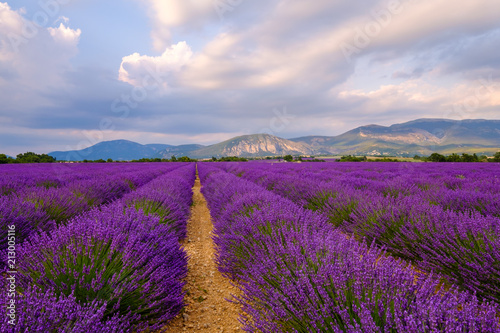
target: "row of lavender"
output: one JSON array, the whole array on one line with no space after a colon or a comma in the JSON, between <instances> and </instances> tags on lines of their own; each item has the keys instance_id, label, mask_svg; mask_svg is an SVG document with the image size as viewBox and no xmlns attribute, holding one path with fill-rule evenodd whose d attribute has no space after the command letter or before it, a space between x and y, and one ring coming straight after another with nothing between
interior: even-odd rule
<instances>
[{"instance_id":1,"label":"row of lavender","mask_svg":"<svg viewBox=\"0 0 500 333\"><path fill-rule=\"evenodd\" d=\"M294 201L302 206L326 214L332 224L344 232L383 246L393 255L410 261L422 271L442 273L449 282L476 293L480 298L500 303L500 171L499 165L441 164L395 164L373 163L369 165L351 164L330 164L321 167L292 164L271 165L255 164L224 166L228 170Z\"/></svg>"},{"instance_id":2,"label":"row of lavender","mask_svg":"<svg viewBox=\"0 0 500 333\"><path fill-rule=\"evenodd\" d=\"M130 164L99 165L101 164L87 165L76 164L69 166L59 164L55 165L28 165L8 165L0 167L0 230L2 235L7 235L7 226L9 222L16 225L17 242L21 242L36 230L51 231L58 225L66 223L68 219L92 208L115 200L156 178L179 167L181 165L163 164L159 166ZM5 250L7 243L3 236L0 240L0 251Z\"/></svg>"},{"instance_id":3,"label":"row of lavender","mask_svg":"<svg viewBox=\"0 0 500 333\"><path fill-rule=\"evenodd\" d=\"M500 332L500 324L496 316L498 305L479 302L474 295L456 290L453 286L448 289L440 288L439 276L416 277L412 269L403 262L386 255L383 249L349 238L334 228L325 216L299 206L287 199L266 190L260 186L225 172L219 167L209 164L199 164L199 173L215 226L215 242L217 249L217 261L221 272L238 283L242 292L239 300L246 315L242 319L245 331L252 332Z\"/></svg>"},{"instance_id":4,"label":"row of lavender","mask_svg":"<svg viewBox=\"0 0 500 333\"><path fill-rule=\"evenodd\" d=\"M135 332L159 329L180 312L183 305L184 294L182 290L187 269L187 258L178 241L185 237L187 220L192 195L191 190L195 175L194 164L180 164L161 171L163 175L148 182L118 199L77 215L48 232L34 232L16 250L16 275L6 273L7 269L2 274L3 282L12 283L9 278L14 277L18 295L9 295L9 289L2 288L2 306L8 315L13 312L5 305L15 298L15 326L10 323L12 316L1 317L0 332L89 332ZM147 164L135 165L136 169L151 168Z\"/></svg>"}]
</instances>

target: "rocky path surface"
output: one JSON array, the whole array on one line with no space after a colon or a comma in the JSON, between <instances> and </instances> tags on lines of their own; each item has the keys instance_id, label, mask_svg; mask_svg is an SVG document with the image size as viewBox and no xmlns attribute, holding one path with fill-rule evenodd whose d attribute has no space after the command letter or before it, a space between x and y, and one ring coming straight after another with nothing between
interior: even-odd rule
<instances>
[{"instance_id":1,"label":"rocky path surface","mask_svg":"<svg viewBox=\"0 0 500 333\"><path fill-rule=\"evenodd\" d=\"M188 233L183 245L189 257L187 283L185 288L187 292L186 301L187 305L183 312L170 323L166 332L172 333L181 332L208 332L212 333L225 332L243 332L238 321L240 310L236 304L228 302L227 299L232 299L232 295L238 295L238 289L231 286L229 280L223 277L217 269L214 259L215 250L212 238L213 226L205 198L200 191L201 187L200 180L197 176L193 190L193 204L190 218L188 222Z\"/></svg>"}]
</instances>

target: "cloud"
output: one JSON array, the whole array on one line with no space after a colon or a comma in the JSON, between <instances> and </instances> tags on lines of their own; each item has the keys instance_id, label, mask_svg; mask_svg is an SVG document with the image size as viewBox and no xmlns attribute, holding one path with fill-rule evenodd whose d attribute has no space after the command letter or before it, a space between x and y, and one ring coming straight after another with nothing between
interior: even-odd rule
<instances>
[{"instance_id":1,"label":"cloud","mask_svg":"<svg viewBox=\"0 0 500 333\"><path fill-rule=\"evenodd\" d=\"M449 46L442 51L443 57L447 61L443 61L443 71L445 74L462 73L470 77L475 76L474 80L486 70L492 72L500 68L500 59L497 55L497 50L500 46L500 29L496 29L473 38L464 39L461 43Z\"/></svg>"},{"instance_id":2,"label":"cloud","mask_svg":"<svg viewBox=\"0 0 500 333\"><path fill-rule=\"evenodd\" d=\"M444 52L468 39L475 39L498 26L500 11L491 11L498 6L497 1L485 0L475 1L467 0L459 6L450 0L399 1L399 10L392 12L383 26L380 22L391 7L384 1L363 1L361 6L342 1L317 0L314 4L293 0L244 2L227 12L224 21L219 21L217 32L204 44L198 44L194 52L185 45L176 44L158 57L135 54L123 58L119 79L138 87L154 68L162 67L169 86L177 89L175 95L154 95L139 107L142 121L135 121L133 126L141 126L142 130L184 132L211 131L222 132L237 128L249 133L269 126L272 108L286 106L300 119L300 126L289 125L283 135L298 135L315 133L315 127L324 134L338 134L340 124L347 126L361 122L394 121L408 120L421 117L445 116L453 106L454 99L459 101L464 91L474 89L475 83L445 73L445 64L448 58ZM200 2L196 11L185 11L194 4L188 2L167 1L172 9L168 14L160 15L168 6L156 1L146 2L158 9L153 19L155 29L168 29L169 34L178 33L177 39L190 34L183 31L216 22L207 3ZM354 41L357 31L364 31L365 27L374 22L381 25L380 33L370 35L370 40L352 62L347 61L340 47L341 43ZM361 58L371 67L366 77L373 89L368 89L359 79L354 87L347 87L353 76L359 75ZM488 110L496 105L495 96L481 101L474 115L492 115ZM256 3L261 7L257 14L251 15L243 9ZM191 119L201 120L204 126L196 126Z\"/></svg>"},{"instance_id":3,"label":"cloud","mask_svg":"<svg viewBox=\"0 0 500 333\"><path fill-rule=\"evenodd\" d=\"M415 69L409 73L404 71L397 71L393 73L392 78L399 79L413 79L420 78L425 72L426 71L422 68L420 67Z\"/></svg>"},{"instance_id":4,"label":"cloud","mask_svg":"<svg viewBox=\"0 0 500 333\"><path fill-rule=\"evenodd\" d=\"M74 30L68 27L67 27L62 23L60 23L59 27L55 28L50 27L46 30L48 30L50 34L56 42L65 44L70 45L77 45L81 34L81 30L80 29Z\"/></svg>"},{"instance_id":5,"label":"cloud","mask_svg":"<svg viewBox=\"0 0 500 333\"><path fill-rule=\"evenodd\" d=\"M224 89L272 89L286 85L293 89L299 87L313 90L330 88L347 80L355 71L356 61L350 63L341 49L342 43L350 43L360 51L352 55L354 59L367 54L375 61L382 62L392 61L415 51L422 53L468 36L484 33L496 25L500 18L500 5L496 0L464 1L458 7L452 0L392 1L396 7L383 1L364 1L364 6L353 6L346 2L319 0L312 4L295 0L258 2L266 9L263 14L250 17L240 22L234 21L215 36L193 55L192 59L178 74L179 82L186 87L205 90ZM154 31L172 33L174 28L201 25L214 19L214 1L143 0L154 10ZM414 79L422 76L429 65L419 63L411 73L400 70L394 72L393 79ZM245 17L242 11L237 14L234 7L234 17ZM364 40L364 46L360 48L356 41ZM247 6L247 1L240 1L238 6ZM422 24L422 17L426 17L426 24ZM234 19L232 11L230 17Z\"/></svg>"},{"instance_id":6,"label":"cloud","mask_svg":"<svg viewBox=\"0 0 500 333\"><path fill-rule=\"evenodd\" d=\"M214 3L218 0L197 0L193 1L189 0L137 0L148 6L148 11L153 23L153 30L151 34L155 51L162 51L170 45L172 40L172 29L188 25L191 27L200 27L209 20L214 18L215 14L214 7Z\"/></svg>"},{"instance_id":7,"label":"cloud","mask_svg":"<svg viewBox=\"0 0 500 333\"><path fill-rule=\"evenodd\" d=\"M64 75L72 68L70 61L78 52L78 45L81 29L74 30L62 24L57 27L43 27L26 18L26 10L14 10L6 3L0 3L0 97L2 104L0 115L7 115L10 111L17 117L22 117L28 114L32 109L54 106L58 102L47 96L52 92L67 88Z\"/></svg>"},{"instance_id":8,"label":"cloud","mask_svg":"<svg viewBox=\"0 0 500 333\"><path fill-rule=\"evenodd\" d=\"M352 103L358 102L358 106L352 108L352 112L359 114L370 114L376 117L391 113L391 111L398 111L398 116L405 120L426 117L461 119L478 118L494 119L499 117L497 113L500 106L500 81L490 77L471 82L464 81L449 87L444 87L427 82L423 79L409 80L396 85L385 85L374 91L352 90L339 91L338 98Z\"/></svg>"},{"instance_id":9,"label":"cloud","mask_svg":"<svg viewBox=\"0 0 500 333\"><path fill-rule=\"evenodd\" d=\"M144 6L150 23L153 51L147 52L147 46L131 38L124 53L103 64L99 49L77 52L89 42L82 38L87 30L111 29L105 26L73 28L64 17L49 28L38 29L38 34L27 43L20 43L18 52L14 52L9 37L15 34L22 36L27 12L13 9L0 1L0 95L2 102L0 122L13 126L22 134L34 128L32 139L41 138L52 130L62 135L50 139L50 145L59 139L79 142L87 134L107 140L127 137L140 142L187 143L200 141L210 143L236 135L255 133L270 127L275 117L273 110L286 107L294 117L277 135L291 137L313 134L334 135L366 123L389 124L422 117L479 118L498 118L500 66L496 50L500 40L500 3L496 0L463 0L459 5L453 0L400 0L398 10L391 12L387 1L360 0L356 2L324 0L310 2L299 0L135 0ZM114 32L124 34L121 25L143 23L144 18L132 20L126 15L117 15L112 23ZM347 42L358 49L348 62L340 46ZM100 121L111 118L115 131L98 131ZM125 112L116 113L112 103L118 99ZM130 95L143 92L140 96L130 102ZM481 78L489 82L485 89Z\"/></svg>"},{"instance_id":10,"label":"cloud","mask_svg":"<svg viewBox=\"0 0 500 333\"><path fill-rule=\"evenodd\" d=\"M4 3L0 2L0 60L5 61L13 58L15 51L18 47L19 40L21 37L24 25L23 20L23 15L24 11L20 10L16 11L11 9L8 3Z\"/></svg>"},{"instance_id":11,"label":"cloud","mask_svg":"<svg viewBox=\"0 0 500 333\"><path fill-rule=\"evenodd\" d=\"M130 84L137 87L161 86L165 89L174 84L175 74L181 71L184 66L189 62L193 54L192 50L186 42L180 42L166 49L161 56L155 57L143 55L137 53L124 57L120 66L119 73L119 80Z\"/></svg>"}]
</instances>

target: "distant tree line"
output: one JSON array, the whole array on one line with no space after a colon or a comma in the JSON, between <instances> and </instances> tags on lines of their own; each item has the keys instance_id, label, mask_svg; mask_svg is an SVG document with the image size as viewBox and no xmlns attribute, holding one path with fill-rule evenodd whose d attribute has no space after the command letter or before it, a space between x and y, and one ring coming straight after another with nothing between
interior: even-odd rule
<instances>
[{"instance_id":1,"label":"distant tree line","mask_svg":"<svg viewBox=\"0 0 500 333\"><path fill-rule=\"evenodd\" d=\"M196 159L192 159L186 156L183 156L178 158L172 155L171 159L159 158L144 158L131 160L130 162L139 162L143 163L148 162L148 163L155 162L194 162L198 161ZM83 160L83 163L105 163L122 162L126 162L124 161L112 161L114 160L110 158L106 160L101 159L97 160Z\"/></svg>"},{"instance_id":2,"label":"distant tree line","mask_svg":"<svg viewBox=\"0 0 500 333\"><path fill-rule=\"evenodd\" d=\"M221 158L212 157L210 161L213 162L247 162L248 160L247 158L232 156L230 157L219 157Z\"/></svg>"},{"instance_id":3,"label":"distant tree line","mask_svg":"<svg viewBox=\"0 0 500 333\"><path fill-rule=\"evenodd\" d=\"M461 155L455 153L446 156L438 153L434 153L427 157L421 157L417 155L414 156L414 159L429 162L500 162L500 152L498 152L491 158L486 157L488 156L483 155L479 156L475 153L471 155L471 154L464 153Z\"/></svg>"},{"instance_id":4,"label":"distant tree line","mask_svg":"<svg viewBox=\"0 0 500 333\"><path fill-rule=\"evenodd\" d=\"M491 158L486 157L488 156L483 155L479 156L476 154L470 154L464 153L460 155L455 153L448 155L443 155L438 153L434 153L426 157L422 157L418 155L414 155L413 159L425 162L500 162L500 152L498 152ZM369 159L365 156L358 157L350 155L346 155L336 160L342 162L399 162L398 158L393 158L385 157L381 158Z\"/></svg>"},{"instance_id":5,"label":"distant tree line","mask_svg":"<svg viewBox=\"0 0 500 333\"><path fill-rule=\"evenodd\" d=\"M30 163L45 163L64 162L62 161L58 161L53 157L46 154L37 154L32 152L28 152L24 154L18 154L16 158L9 157L5 154L0 154L0 164ZM132 160L131 162L195 162L198 160L184 156L177 158L173 155L171 159L151 158L144 158L136 160ZM126 163L126 161L114 161L110 158L106 160L102 159L92 160L85 159L79 163L107 163L122 162Z\"/></svg>"},{"instance_id":6,"label":"distant tree line","mask_svg":"<svg viewBox=\"0 0 500 333\"><path fill-rule=\"evenodd\" d=\"M335 161L342 162L398 162L400 161L396 158L383 157L381 158L373 158L369 159L365 156L358 157L350 155L346 155L348 156L343 156Z\"/></svg>"},{"instance_id":7,"label":"distant tree line","mask_svg":"<svg viewBox=\"0 0 500 333\"><path fill-rule=\"evenodd\" d=\"M0 154L0 164L5 164L26 163L52 163L56 162L56 158L53 157L46 154L38 154L31 152L26 153L17 155L15 159L4 154Z\"/></svg>"},{"instance_id":8,"label":"distant tree line","mask_svg":"<svg viewBox=\"0 0 500 333\"><path fill-rule=\"evenodd\" d=\"M347 156L340 156L342 157L338 160L336 161L343 162L365 162L368 160L366 156L358 157L350 155L345 155Z\"/></svg>"},{"instance_id":9,"label":"distant tree line","mask_svg":"<svg viewBox=\"0 0 500 333\"><path fill-rule=\"evenodd\" d=\"M282 159L288 162L294 162L292 161L301 162L325 162L325 160L317 159L313 156L310 156L309 158L301 156L295 156L295 157L291 155L286 155L282 157L278 157L278 159Z\"/></svg>"},{"instance_id":10,"label":"distant tree line","mask_svg":"<svg viewBox=\"0 0 500 333\"><path fill-rule=\"evenodd\" d=\"M177 158L174 154L173 156L172 154L171 159L161 158L144 158L130 161L133 162L195 162L198 160L185 156L184 156Z\"/></svg>"}]
</instances>

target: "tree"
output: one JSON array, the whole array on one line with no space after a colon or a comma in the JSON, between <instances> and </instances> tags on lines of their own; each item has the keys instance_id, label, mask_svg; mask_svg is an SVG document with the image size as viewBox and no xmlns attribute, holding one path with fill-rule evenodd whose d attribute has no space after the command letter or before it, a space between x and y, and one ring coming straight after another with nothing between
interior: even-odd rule
<instances>
[{"instance_id":1,"label":"tree","mask_svg":"<svg viewBox=\"0 0 500 333\"><path fill-rule=\"evenodd\" d=\"M177 160L176 156L174 155L171 156L171 161L174 162L178 161Z\"/></svg>"},{"instance_id":2,"label":"tree","mask_svg":"<svg viewBox=\"0 0 500 333\"><path fill-rule=\"evenodd\" d=\"M348 155L346 156L342 156L339 161L342 162L362 162L367 161L367 157L365 156L361 157L351 156L353 155Z\"/></svg>"},{"instance_id":3,"label":"tree","mask_svg":"<svg viewBox=\"0 0 500 333\"><path fill-rule=\"evenodd\" d=\"M445 156L438 153L432 153L427 159L428 161L435 162L446 162L446 158Z\"/></svg>"},{"instance_id":4,"label":"tree","mask_svg":"<svg viewBox=\"0 0 500 333\"><path fill-rule=\"evenodd\" d=\"M192 159L186 156L183 156L178 159L176 160L179 162L195 162L198 160Z\"/></svg>"},{"instance_id":5,"label":"tree","mask_svg":"<svg viewBox=\"0 0 500 333\"><path fill-rule=\"evenodd\" d=\"M461 160L461 159L460 155L456 154L457 153L452 153L454 154L449 155L446 160L448 161L446 162L460 162Z\"/></svg>"},{"instance_id":6,"label":"tree","mask_svg":"<svg viewBox=\"0 0 500 333\"><path fill-rule=\"evenodd\" d=\"M492 159L493 162L500 162L500 152L497 152Z\"/></svg>"},{"instance_id":7,"label":"tree","mask_svg":"<svg viewBox=\"0 0 500 333\"><path fill-rule=\"evenodd\" d=\"M109 158L107 160L108 164L109 163L113 162L113 159Z\"/></svg>"},{"instance_id":8,"label":"tree","mask_svg":"<svg viewBox=\"0 0 500 333\"><path fill-rule=\"evenodd\" d=\"M24 154L19 154L16 156L16 160L20 163L39 163L39 162L40 159L38 155L32 152L28 152Z\"/></svg>"},{"instance_id":9,"label":"tree","mask_svg":"<svg viewBox=\"0 0 500 333\"><path fill-rule=\"evenodd\" d=\"M56 161L57 160L53 157L46 154L42 154L40 155L32 152L28 152L24 154L18 154L16 157L16 161L19 163L52 163Z\"/></svg>"},{"instance_id":10,"label":"tree","mask_svg":"<svg viewBox=\"0 0 500 333\"><path fill-rule=\"evenodd\" d=\"M284 160L288 162L294 161L293 160L293 156L291 155L287 155L283 157Z\"/></svg>"},{"instance_id":11,"label":"tree","mask_svg":"<svg viewBox=\"0 0 500 333\"><path fill-rule=\"evenodd\" d=\"M462 162L479 162L479 158L478 157L475 153L472 155L464 153L463 153L461 158Z\"/></svg>"},{"instance_id":12,"label":"tree","mask_svg":"<svg viewBox=\"0 0 500 333\"><path fill-rule=\"evenodd\" d=\"M8 161L13 159L6 157L8 156L4 154L0 154L0 164L6 164L10 162L11 161Z\"/></svg>"}]
</instances>

